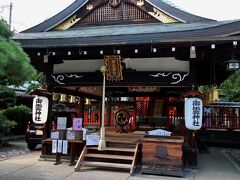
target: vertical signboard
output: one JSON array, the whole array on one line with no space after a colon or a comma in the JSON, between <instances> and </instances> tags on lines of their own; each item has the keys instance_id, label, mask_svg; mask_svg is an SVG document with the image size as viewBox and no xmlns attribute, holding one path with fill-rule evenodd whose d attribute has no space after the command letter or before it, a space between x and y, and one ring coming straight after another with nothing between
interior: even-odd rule
<instances>
[{"instance_id":1,"label":"vertical signboard","mask_svg":"<svg viewBox=\"0 0 240 180\"><path fill-rule=\"evenodd\" d=\"M42 124L46 122L47 121L48 113L48 107L49 101L47 97L40 96L36 96L33 100L32 114L33 122L37 124Z\"/></svg>"},{"instance_id":2,"label":"vertical signboard","mask_svg":"<svg viewBox=\"0 0 240 180\"><path fill-rule=\"evenodd\" d=\"M197 130L201 128L202 126L202 118L203 104L201 99L197 98L185 98L185 125L187 129L193 130Z\"/></svg>"},{"instance_id":3,"label":"vertical signboard","mask_svg":"<svg viewBox=\"0 0 240 180\"><path fill-rule=\"evenodd\" d=\"M109 55L104 57L104 61L107 68L106 77L107 80L112 81L118 81L123 80L122 71L121 61L121 57L117 55Z\"/></svg>"}]
</instances>

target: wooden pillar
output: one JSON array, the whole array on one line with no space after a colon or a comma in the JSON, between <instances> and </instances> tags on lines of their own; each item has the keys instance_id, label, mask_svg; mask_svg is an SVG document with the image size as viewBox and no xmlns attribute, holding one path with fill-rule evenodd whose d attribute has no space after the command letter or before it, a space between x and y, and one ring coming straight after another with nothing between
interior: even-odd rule
<instances>
[{"instance_id":1,"label":"wooden pillar","mask_svg":"<svg viewBox=\"0 0 240 180\"><path fill-rule=\"evenodd\" d=\"M111 121L112 107L112 98L110 97L108 98L109 100L107 104L107 109L108 117L106 126L109 127L111 127L112 123L111 125Z\"/></svg>"},{"instance_id":2,"label":"wooden pillar","mask_svg":"<svg viewBox=\"0 0 240 180\"><path fill-rule=\"evenodd\" d=\"M49 105L48 114L47 122L45 123L43 135L43 140L44 140L50 137L50 133L52 124L52 113L53 95L53 87L51 81L52 83L52 76L51 76L53 72L53 64L48 63L48 59L44 58L44 72L46 75L46 82L47 90L45 91L46 95L44 96L48 97L49 101ZM44 155L47 153L43 150L47 148L42 148L42 155Z\"/></svg>"},{"instance_id":3,"label":"wooden pillar","mask_svg":"<svg viewBox=\"0 0 240 180\"><path fill-rule=\"evenodd\" d=\"M136 122L137 108L137 104L136 97L134 97L134 110L133 123L133 128L136 129L136 126L138 122ZM139 122L139 118L138 116L138 120ZM138 126L138 128L139 128L139 127Z\"/></svg>"},{"instance_id":4,"label":"wooden pillar","mask_svg":"<svg viewBox=\"0 0 240 180\"><path fill-rule=\"evenodd\" d=\"M83 124L85 119L84 118L84 113L85 105L84 98L83 97L79 97L80 103L79 104L80 108L79 109L79 114L81 118L82 116Z\"/></svg>"}]
</instances>

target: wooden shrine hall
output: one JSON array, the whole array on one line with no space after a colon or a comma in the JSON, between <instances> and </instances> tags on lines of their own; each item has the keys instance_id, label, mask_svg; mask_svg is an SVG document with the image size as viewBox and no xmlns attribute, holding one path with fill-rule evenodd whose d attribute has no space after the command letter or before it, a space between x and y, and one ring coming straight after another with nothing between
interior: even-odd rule
<instances>
[{"instance_id":1,"label":"wooden shrine hall","mask_svg":"<svg viewBox=\"0 0 240 180\"><path fill-rule=\"evenodd\" d=\"M129 151L133 153L132 157L121 158L122 154L115 159L121 159L120 165L113 165L107 161L95 163L94 161L86 162L88 158L99 159L96 148L85 146L75 169L79 170L83 165L120 167L132 170L138 158L142 160L143 167L151 161L157 162L153 166L160 168L162 164L179 166L197 166L197 150L194 133L184 127L184 99L191 96L203 98L203 94L197 91L197 87L201 85L209 85L216 86L220 84L232 73L230 69L237 70L239 66L239 61L228 61L233 57L237 59L240 55L239 44L240 20L218 21L194 15L179 9L161 0L76 0L69 6L54 16L43 22L14 36L14 40L19 41L24 50L29 56L33 65L37 70L46 74L46 83L48 92L65 94L78 99L78 103L72 109L76 112L78 117L83 118L83 126L88 128L95 127L99 128L104 123L106 127L106 142L111 144L107 152L101 153L105 160L109 158L108 154L116 150L114 143L125 141L126 149L122 149L123 154ZM156 128L160 128L173 133L170 137L160 137L156 138L144 137L142 133ZM45 138L49 138L50 134L51 117L49 116L46 127ZM128 120L124 127L120 126L123 116L120 121L117 116L119 112ZM235 129L240 129L239 115L237 117ZM138 157L139 149L141 143L142 158ZM146 149L149 144L157 149ZM128 148L130 138L133 149ZM130 165L121 162L130 160ZM106 102L102 104L103 94ZM106 69L104 71L100 70L103 65ZM102 106L104 106L104 113L101 113ZM119 131L129 133L115 133ZM53 106L55 102L50 100ZM147 172L152 170L145 168ZM157 148L164 145L162 149Z\"/></svg>"}]
</instances>

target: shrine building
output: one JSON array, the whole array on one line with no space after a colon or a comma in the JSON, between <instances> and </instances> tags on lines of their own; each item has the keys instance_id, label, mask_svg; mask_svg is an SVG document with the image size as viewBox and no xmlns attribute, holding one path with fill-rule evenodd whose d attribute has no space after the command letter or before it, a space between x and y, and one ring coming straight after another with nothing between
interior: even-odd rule
<instances>
[{"instance_id":1,"label":"shrine building","mask_svg":"<svg viewBox=\"0 0 240 180\"><path fill-rule=\"evenodd\" d=\"M142 153L142 163L148 164L150 160L155 160L166 156L169 161L155 165L176 165L177 167L197 165L197 146L194 131L187 129L184 122L184 102L186 98L195 97L203 99L203 106L216 108L211 104L218 100L217 87L227 79L239 66L238 58L240 54L239 44L240 20L218 21L188 13L162 0L76 0L61 12L39 24L15 35L14 40L18 41L31 60L31 64L39 71L45 73L47 90L54 98L50 98L50 105L56 111L59 104L64 105L64 111L76 112L76 117L83 118L83 127L97 129L101 127L103 119L106 130L106 141L110 143L120 138L136 140L137 146L143 142ZM231 113L225 108L223 114L213 115L203 114L202 128L209 129L227 129L235 130L240 129L239 106L235 106ZM160 145L155 145L156 141L148 137L142 141L138 139L144 138L140 132L147 132L155 129L161 129L172 133L172 139L160 137ZM156 146L166 146L162 142L175 144L176 150L172 144L156 151L157 155L149 155L150 150L146 148L146 144ZM53 121L49 115L43 139L48 139L50 135L50 126ZM207 85L213 88L207 94L198 91L198 87ZM61 101L56 101L55 94L61 94ZM216 122L216 117L224 119L221 124ZM75 170L79 170L83 165L76 165ZM121 163L118 167L129 168ZM233 63L230 58L236 58ZM47 150L41 155L47 155ZM105 103L102 102L104 94ZM134 169L130 168L131 174ZM67 119L71 121L72 116ZM87 151L87 147L82 150ZM208 121L204 121L207 117Z\"/></svg>"}]
</instances>

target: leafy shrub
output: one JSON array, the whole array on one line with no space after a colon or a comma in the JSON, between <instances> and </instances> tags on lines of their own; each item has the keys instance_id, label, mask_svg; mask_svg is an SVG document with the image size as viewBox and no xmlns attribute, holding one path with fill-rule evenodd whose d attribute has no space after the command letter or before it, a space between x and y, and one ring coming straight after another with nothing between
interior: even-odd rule
<instances>
[{"instance_id":1,"label":"leafy shrub","mask_svg":"<svg viewBox=\"0 0 240 180\"><path fill-rule=\"evenodd\" d=\"M29 117L29 113L31 112L31 109L23 105L21 105L19 106L9 107L9 108L5 110L3 114L10 120L15 122L18 124L12 129L12 133L17 134L24 134L25 132L25 127Z\"/></svg>"},{"instance_id":2,"label":"leafy shrub","mask_svg":"<svg viewBox=\"0 0 240 180\"><path fill-rule=\"evenodd\" d=\"M0 137L3 137L4 136L11 131L11 129L15 127L17 124L16 122L9 120L6 116L5 117L1 111L0 114Z\"/></svg>"},{"instance_id":3,"label":"leafy shrub","mask_svg":"<svg viewBox=\"0 0 240 180\"><path fill-rule=\"evenodd\" d=\"M1 85L0 86L0 109L5 109L9 107L10 106L14 105L15 103L16 96L15 91L5 86Z\"/></svg>"},{"instance_id":4,"label":"leafy shrub","mask_svg":"<svg viewBox=\"0 0 240 180\"><path fill-rule=\"evenodd\" d=\"M18 106L10 107L4 111L4 114L8 119L18 121L24 119L31 111L31 109L23 105Z\"/></svg>"}]
</instances>

